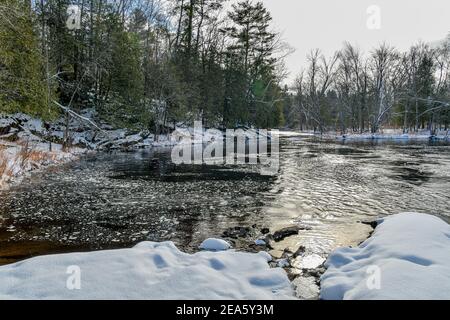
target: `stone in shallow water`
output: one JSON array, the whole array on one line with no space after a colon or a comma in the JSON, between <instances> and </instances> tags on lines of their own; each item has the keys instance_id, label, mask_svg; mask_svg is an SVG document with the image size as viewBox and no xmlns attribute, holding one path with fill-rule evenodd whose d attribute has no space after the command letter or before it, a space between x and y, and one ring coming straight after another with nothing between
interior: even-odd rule
<instances>
[{"instance_id":1,"label":"stone in shallow water","mask_svg":"<svg viewBox=\"0 0 450 320\"><path fill-rule=\"evenodd\" d=\"M318 299L319 295L319 288L314 277L305 277L299 276L292 282L295 287L295 292L296 296L300 299L307 300L314 300Z\"/></svg>"},{"instance_id":2,"label":"stone in shallow water","mask_svg":"<svg viewBox=\"0 0 450 320\"><path fill-rule=\"evenodd\" d=\"M297 257L297 258L290 263L296 268L301 269L314 269L318 267L324 263L326 259L317 254L312 254L310 255Z\"/></svg>"},{"instance_id":3,"label":"stone in shallow water","mask_svg":"<svg viewBox=\"0 0 450 320\"><path fill-rule=\"evenodd\" d=\"M278 242L281 241L287 237L298 234L300 230L300 227L296 226L290 226L292 227L287 227L277 231L273 234L273 237L274 241Z\"/></svg>"},{"instance_id":4,"label":"stone in shallow water","mask_svg":"<svg viewBox=\"0 0 450 320\"><path fill-rule=\"evenodd\" d=\"M202 243L199 247L200 249L210 251L225 251L231 248L231 245L227 242L225 240L219 239L209 238L211 239L207 239L204 241Z\"/></svg>"},{"instance_id":5,"label":"stone in shallow water","mask_svg":"<svg viewBox=\"0 0 450 320\"><path fill-rule=\"evenodd\" d=\"M266 244L266 242L262 239L257 239L256 241L255 239L255 244L258 246L265 246Z\"/></svg>"},{"instance_id":6,"label":"stone in shallow water","mask_svg":"<svg viewBox=\"0 0 450 320\"><path fill-rule=\"evenodd\" d=\"M238 227L232 227L223 232L223 236L226 237L235 239L240 238L247 238L250 232L250 228L246 227L242 227L236 226Z\"/></svg>"}]
</instances>

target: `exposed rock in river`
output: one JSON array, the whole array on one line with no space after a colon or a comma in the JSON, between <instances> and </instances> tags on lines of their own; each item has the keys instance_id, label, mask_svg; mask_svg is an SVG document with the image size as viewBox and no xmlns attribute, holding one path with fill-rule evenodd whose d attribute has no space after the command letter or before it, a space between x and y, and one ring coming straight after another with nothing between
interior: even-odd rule
<instances>
[{"instance_id":1,"label":"exposed rock in river","mask_svg":"<svg viewBox=\"0 0 450 320\"><path fill-rule=\"evenodd\" d=\"M302 230L306 229L306 228L298 226L291 226L279 230L273 233L272 237L275 242L279 242L283 240L287 237L298 234L300 230Z\"/></svg>"}]
</instances>

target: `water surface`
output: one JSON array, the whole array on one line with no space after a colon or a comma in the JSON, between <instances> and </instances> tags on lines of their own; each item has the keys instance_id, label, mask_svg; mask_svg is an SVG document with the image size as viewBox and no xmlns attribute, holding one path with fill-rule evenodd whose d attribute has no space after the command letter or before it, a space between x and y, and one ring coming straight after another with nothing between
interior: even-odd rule
<instances>
[{"instance_id":1,"label":"water surface","mask_svg":"<svg viewBox=\"0 0 450 320\"><path fill-rule=\"evenodd\" d=\"M38 254L85 250L128 247L142 240L163 241L174 241L180 249L193 253L201 241L209 237L221 237L228 228L237 226L250 228L250 235L234 244L239 248L246 249L260 233L260 228L267 227L272 231L294 224L311 227L276 245L272 253L279 256L285 247L294 250L303 244L313 256L323 257L337 246L357 244L367 236L371 228L359 222L405 211L415 211L438 215L449 221L450 213L450 146L446 143L384 141L346 142L323 141L307 136L294 136L281 138L279 175L263 177L256 166L238 166L174 165L170 160L170 149L145 150L127 153L98 154L61 167L56 167L31 175L21 185L0 193L0 263L8 263Z\"/></svg>"}]
</instances>

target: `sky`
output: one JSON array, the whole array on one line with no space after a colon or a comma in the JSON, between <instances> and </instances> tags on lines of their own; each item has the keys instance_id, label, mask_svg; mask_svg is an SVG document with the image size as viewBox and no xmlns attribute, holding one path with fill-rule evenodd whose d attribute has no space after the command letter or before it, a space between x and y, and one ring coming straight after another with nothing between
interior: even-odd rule
<instances>
[{"instance_id":1,"label":"sky","mask_svg":"<svg viewBox=\"0 0 450 320\"><path fill-rule=\"evenodd\" d=\"M292 82L301 69L306 66L306 56L311 49L318 48L328 57L341 48L345 40L357 46L364 52L369 52L378 44L385 42L396 47L402 51L406 51L411 45L419 41L432 42L443 40L450 31L450 0L307 0L262 0L273 16L273 25L276 30L282 32L284 40L288 42L296 51L286 59L286 66L290 74L286 83Z\"/></svg>"}]
</instances>

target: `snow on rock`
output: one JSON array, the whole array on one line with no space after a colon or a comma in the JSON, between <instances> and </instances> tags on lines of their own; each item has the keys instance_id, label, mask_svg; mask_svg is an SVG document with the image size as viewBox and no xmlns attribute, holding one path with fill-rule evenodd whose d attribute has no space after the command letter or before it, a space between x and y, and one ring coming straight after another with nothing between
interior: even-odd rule
<instances>
[{"instance_id":1,"label":"snow on rock","mask_svg":"<svg viewBox=\"0 0 450 320\"><path fill-rule=\"evenodd\" d=\"M177 299L293 299L293 290L284 270L277 268L273 269L269 268L267 255L229 251L223 252L201 252L191 255L179 251L172 242L157 243L143 242L133 248L127 249L43 256L37 257L13 264L0 267L0 299ZM78 273L80 281L78 290L76 277Z\"/></svg>"},{"instance_id":2,"label":"snow on rock","mask_svg":"<svg viewBox=\"0 0 450 320\"><path fill-rule=\"evenodd\" d=\"M199 247L199 248L203 250L214 251L223 251L228 250L232 247L231 246L227 241L221 239L217 239L211 238L203 241Z\"/></svg>"},{"instance_id":3,"label":"snow on rock","mask_svg":"<svg viewBox=\"0 0 450 320\"><path fill-rule=\"evenodd\" d=\"M330 255L325 265L328 269L321 279L321 299L450 299L450 226L439 218L431 215L415 213L403 213L381 219L373 235L357 248L340 248Z\"/></svg>"},{"instance_id":4,"label":"snow on rock","mask_svg":"<svg viewBox=\"0 0 450 320\"><path fill-rule=\"evenodd\" d=\"M254 241L255 245L260 246L264 246L266 245L266 241L262 239L258 239Z\"/></svg>"},{"instance_id":5,"label":"snow on rock","mask_svg":"<svg viewBox=\"0 0 450 320\"><path fill-rule=\"evenodd\" d=\"M286 268L290 266L289 259L278 259L276 262L278 267L282 268Z\"/></svg>"}]
</instances>

